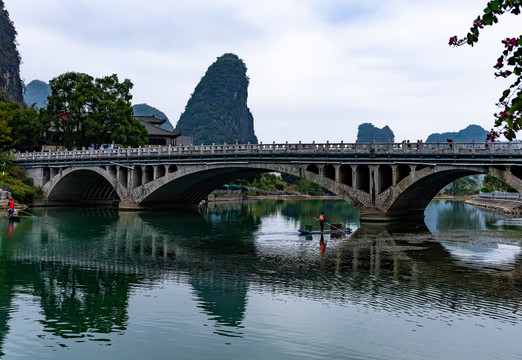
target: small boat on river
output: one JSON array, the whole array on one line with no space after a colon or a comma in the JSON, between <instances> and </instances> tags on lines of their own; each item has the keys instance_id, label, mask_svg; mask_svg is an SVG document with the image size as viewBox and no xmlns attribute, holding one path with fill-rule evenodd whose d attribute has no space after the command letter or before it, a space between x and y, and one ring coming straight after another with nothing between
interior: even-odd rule
<instances>
[{"instance_id":1,"label":"small boat on river","mask_svg":"<svg viewBox=\"0 0 522 360\"><path fill-rule=\"evenodd\" d=\"M3 217L8 219L10 221L20 221L21 217L20 215L3 215Z\"/></svg>"},{"instance_id":2,"label":"small boat on river","mask_svg":"<svg viewBox=\"0 0 522 360\"><path fill-rule=\"evenodd\" d=\"M334 230L336 229L319 231L307 230L298 229L300 235L306 235L325 234L340 234L344 233L348 234L352 232L352 229L350 228L346 228L348 229L340 229Z\"/></svg>"}]
</instances>

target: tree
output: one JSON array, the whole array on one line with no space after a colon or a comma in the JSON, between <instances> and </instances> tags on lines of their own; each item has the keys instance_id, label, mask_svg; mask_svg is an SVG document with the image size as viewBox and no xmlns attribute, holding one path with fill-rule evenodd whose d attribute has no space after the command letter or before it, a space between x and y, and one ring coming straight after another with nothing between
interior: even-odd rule
<instances>
[{"instance_id":1,"label":"tree","mask_svg":"<svg viewBox=\"0 0 522 360\"><path fill-rule=\"evenodd\" d=\"M509 185L498 179L490 175L486 174L484 177L483 182L483 186L481 190L483 192L503 191L504 192L516 192L516 190Z\"/></svg>"},{"instance_id":2,"label":"tree","mask_svg":"<svg viewBox=\"0 0 522 360\"><path fill-rule=\"evenodd\" d=\"M10 125L12 129L12 147L17 150L35 150L40 148L44 140L44 132L49 126L43 122L44 117L41 117L38 111L34 108L23 109L19 109L10 120Z\"/></svg>"},{"instance_id":3,"label":"tree","mask_svg":"<svg viewBox=\"0 0 522 360\"><path fill-rule=\"evenodd\" d=\"M144 145L148 134L146 128L134 118L130 101L132 97L129 90L134 86L128 78L120 83L116 74L96 79L89 75L82 73L68 72L50 80L51 94L48 99L48 105L45 112L53 129L62 140L66 148L80 147L113 142L124 145L137 146Z\"/></svg>"},{"instance_id":4,"label":"tree","mask_svg":"<svg viewBox=\"0 0 522 360\"><path fill-rule=\"evenodd\" d=\"M45 126L42 122L37 110L33 108L23 109L19 103L15 102L4 103L0 101L0 150L3 151L11 149L22 150L30 150L35 149L41 145Z\"/></svg>"},{"instance_id":5,"label":"tree","mask_svg":"<svg viewBox=\"0 0 522 360\"><path fill-rule=\"evenodd\" d=\"M17 108L19 109L19 104L13 102L9 103L5 103L0 100L0 151L4 151L10 148L12 144L12 129L9 125L11 117L13 116Z\"/></svg>"},{"instance_id":6,"label":"tree","mask_svg":"<svg viewBox=\"0 0 522 360\"><path fill-rule=\"evenodd\" d=\"M477 186L478 182L478 175L472 175L458 179L447 185L443 191L443 193L448 194L453 196L458 195L469 195L478 192Z\"/></svg>"},{"instance_id":7,"label":"tree","mask_svg":"<svg viewBox=\"0 0 522 360\"><path fill-rule=\"evenodd\" d=\"M522 126L521 120L522 110L522 35L517 37L507 38L501 42L506 46L502 54L498 59L494 67L497 71L494 76L505 78L514 77L514 81L509 88L504 91L497 104L500 110L495 116L495 126L487 136L487 140L494 141L502 134L509 140L516 139L516 132L520 130ZM498 17L506 13L511 13L515 15L519 15L522 9L522 2L519 0L493 0L488 2L483 15L477 17L465 38L460 39L456 36L450 37L449 46L460 46L464 44L473 45L478 42L480 30L487 26L491 26L498 22Z\"/></svg>"}]
</instances>

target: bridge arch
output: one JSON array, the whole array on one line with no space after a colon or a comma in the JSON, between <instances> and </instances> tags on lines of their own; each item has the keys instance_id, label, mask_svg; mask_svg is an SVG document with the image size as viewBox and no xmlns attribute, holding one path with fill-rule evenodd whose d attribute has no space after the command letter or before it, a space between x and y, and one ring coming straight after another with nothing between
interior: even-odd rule
<instances>
[{"instance_id":1,"label":"bridge arch","mask_svg":"<svg viewBox=\"0 0 522 360\"><path fill-rule=\"evenodd\" d=\"M82 203L92 203L109 202L111 203L120 199L120 194L116 191L115 182L115 176L112 175L113 169L108 170L103 167L94 167L92 168L67 168L62 170L51 179L43 187L44 193L49 201L62 201Z\"/></svg>"},{"instance_id":2,"label":"bridge arch","mask_svg":"<svg viewBox=\"0 0 522 360\"><path fill-rule=\"evenodd\" d=\"M323 174L325 177L334 181L336 180L336 170L333 164L325 164L323 168Z\"/></svg>"},{"instance_id":3,"label":"bridge arch","mask_svg":"<svg viewBox=\"0 0 522 360\"><path fill-rule=\"evenodd\" d=\"M522 192L522 178L512 174L522 174L522 167L518 166L514 166L508 169L495 167L480 167L466 166L462 167L440 166L435 167L429 166L416 166L416 170L395 185L391 189L391 195L383 205L383 208L389 217L394 218L400 218L405 214L423 216L424 210L439 191L452 182L460 178L471 175L488 174L506 183L519 192ZM370 213L369 219L373 218Z\"/></svg>"}]
</instances>

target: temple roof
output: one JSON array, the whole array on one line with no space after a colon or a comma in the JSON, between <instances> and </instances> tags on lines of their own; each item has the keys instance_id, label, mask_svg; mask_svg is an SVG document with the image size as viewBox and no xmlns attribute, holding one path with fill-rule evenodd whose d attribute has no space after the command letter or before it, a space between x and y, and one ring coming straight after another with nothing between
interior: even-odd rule
<instances>
[{"instance_id":1,"label":"temple roof","mask_svg":"<svg viewBox=\"0 0 522 360\"><path fill-rule=\"evenodd\" d=\"M159 120L159 124L165 123L166 119L158 119L152 116L135 116L136 119L145 126L148 132L149 136L171 137L174 138L181 136L182 132L174 132L162 129L156 125ZM151 120L155 121L157 122L151 122Z\"/></svg>"},{"instance_id":2,"label":"temple roof","mask_svg":"<svg viewBox=\"0 0 522 360\"><path fill-rule=\"evenodd\" d=\"M153 116L133 116L137 119L142 122L147 122L154 125L160 125L166 122L167 119L159 119L152 115Z\"/></svg>"}]
</instances>

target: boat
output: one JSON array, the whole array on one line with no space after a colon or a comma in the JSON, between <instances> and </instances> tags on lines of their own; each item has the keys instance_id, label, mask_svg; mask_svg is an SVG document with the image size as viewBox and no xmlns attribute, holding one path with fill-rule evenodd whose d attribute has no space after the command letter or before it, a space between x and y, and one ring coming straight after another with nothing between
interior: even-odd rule
<instances>
[{"instance_id":1,"label":"boat","mask_svg":"<svg viewBox=\"0 0 522 360\"><path fill-rule=\"evenodd\" d=\"M307 235L326 234L337 234L346 233L348 234L352 232L352 229L350 228L346 228L348 229L326 230L320 231L304 230L300 229L298 230L300 235Z\"/></svg>"},{"instance_id":2,"label":"boat","mask_svg":"<svg viewBox=\"0 0 522 360\"><path fill-rule=\"evenodd\" d=\"M11 221L19 221L21 218L18 211L15 211L15 212L11 214L7 213L5 213L4 212L3 217L6 218Z\"/></svg>"},{"instance_id":3,"label":"boat","mask_svg":"<svg viewBox=\"0 0 522 360\"><path fill-rule=\"evenodd\" d=\"M20 215L10 215L12 216L7 215L3 215L3 217L8 219L10 221L20 221L21 217Z\"/></svg>"}]
</instances>

